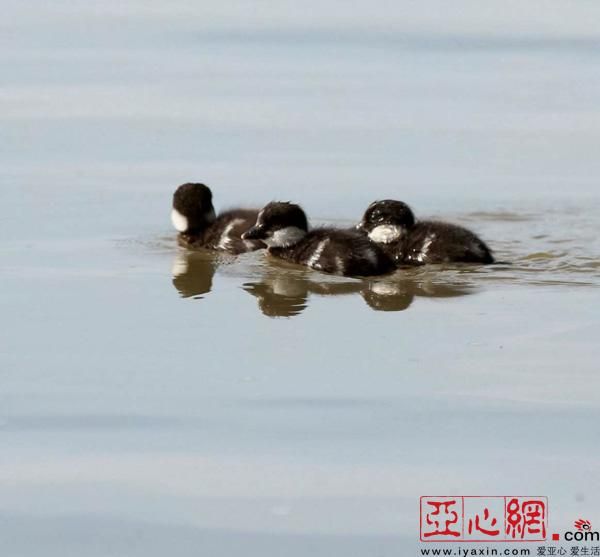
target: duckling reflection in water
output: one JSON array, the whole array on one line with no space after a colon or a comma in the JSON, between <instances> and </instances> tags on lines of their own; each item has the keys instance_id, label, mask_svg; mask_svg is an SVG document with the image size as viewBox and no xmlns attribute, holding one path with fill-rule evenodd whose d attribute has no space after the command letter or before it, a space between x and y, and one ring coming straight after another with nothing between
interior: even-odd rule
<instances>
[{"instance_id":1,"label":"duckling reflection in water","mask_svg":"<svg viewBox=\"0 0 600 557\"><path fill-rule=\"evenodd\" d=\"M473 292L472 288L462 282L440 282L437 276L408 276L406 272L396 274L383 278L361 280L330 277L323 278L318 274L308 270L298 269L294 266L283 263L268 267L261 280L244 283L242 287L245 291L257 298L260 311L268 317L292 317L300 314L308 307L310 296L339 296L360 295L371 309L378 311L402 311L410 307L415 297L435 297L439 298L463 296ZM173 265L172 276L173 285L182 297L200 299L211 291L215 273L222 259L209 251L194 251L183 251L178 253Z\"/></svg>"},{"instance_id":2,"label":"duckling reflection in water","mask_svg":"<svg viewBox=\"0 0 600 557\"><path fill-rule=\"evenodd\" d=\"M292 317L301 313L307 307L308 301L308 291L305 281L295 278L291 278L279 281L274 277L270 280L264 280L260 282L247 283L242 286L244 290L257 298L259 307L262 313L269 317Z\"/></svg>"},{"instance_id":3,"label":"duckling reflection in water","mask_svg":"<svg viewBox=\"0 0 600 557\"><path fill-rule=\"evenodd\" d=\"M243 284L243 289L257 298L259 307L263 314L269 317L292 317L301 313L307 307L310 294L333 295L343 295L359 293L362 287L361 282L328 282L321 283L312 281L307 278L312 273L292 272L286 272L282 270L279 272L269 273L263 277L261 281Z\"/></svg>"},{"instance_id":4,"label":"duckling reflection in water","mask_svg":"<svg viewBox=\"0 0 600 557\"><path fill-rule=\"evenodd\" d=\"M361 294L366 303L373 309L377 311L402 311L408 308L416 297L446 298L463 296L473 293L473 288L465 284L438 283L415 278L395 275L395 280L391 279L367 282Z\"/></svg>"},{"instance_id":5,"label":"duckling reflection in water","mask_svg":"<svg viewBox=\"0 0 600 557\"><path fill-rule=\"evenodd\" d=\"M213 277L219 264L218 259L212 254L207 252L199 251L192 252L188 251L182 251L177 254L172 267L172 284L183 298L192 298L201 299L206 294L210 292L212 288Z\"/></svg>"},{"instance_id":6,"label":"duckling reflection in water","mask_svg":"<svg viewBox=\"0 0 600 557\"><path fill-rule=\"evenodd\" d=\"M434 297L455 297L467 295L473 290L465 284L451 284L439 283L396 275L383 279L343 281L319 281L313 273L287 272L284 268L265 274L261 281L245 283L243 289L257 298L259 307L264 315L271 317L292 317L303 312L308 305L310 295L324 296L361 295L368 306L375 311L405 311L417 296Z\"/></svg>"}]
</instances>

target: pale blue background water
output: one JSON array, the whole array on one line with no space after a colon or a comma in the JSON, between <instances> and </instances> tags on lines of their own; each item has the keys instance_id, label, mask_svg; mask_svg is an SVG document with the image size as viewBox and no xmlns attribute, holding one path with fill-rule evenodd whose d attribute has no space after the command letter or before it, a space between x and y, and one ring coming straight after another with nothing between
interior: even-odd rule
<instances>
[{"instance_id":1,"label":"pale blue background water","mask_svg":"<svg viewBox=\"0 0 600 557\"><path fill-rule=\"evenodd\" d=\"M355 7L343 2L228 2L226 6L199 2L35 2L1 2L0 43L0 235L0 324L0 542L6 555L405 555L418 547L418 497L426 493L549 495L552 530L567 530L576 517L598 522L598 300L599 270L598 227L600 5L594 2L374 2ZM202 299L182 298L172 284L171 268L179 256L167 220L172 189L190 179L211 184L217 206L261 204L274 198L300 200L315 219L352 223L373 198L396 197L411 203L417 213L462 221L480 232L511 266L478 270L432 270L390 280L415 298L405 312L373 312L360 294L326 295L334 287L314 273L307 279L265 263L258 253L222 262ZM289 319L267 317L243 285L259 282L267 292L293 292L299 314ZM459 292L440 299L443 288Z\"/></svg>"}]
</instances>

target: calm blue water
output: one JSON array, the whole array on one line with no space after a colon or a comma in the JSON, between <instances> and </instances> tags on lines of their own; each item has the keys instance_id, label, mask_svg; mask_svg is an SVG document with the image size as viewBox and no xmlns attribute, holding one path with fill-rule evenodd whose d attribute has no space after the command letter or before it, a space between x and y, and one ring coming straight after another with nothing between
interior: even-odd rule
<instances>
[{"instance_id":1,"label":"calm blue water","mask_svg":"<svg viewBox=\"0 0 600 557\"><path fill-rule=\"evenodd\" d=\"M0 35L0 201L4 210L0 225L0 324L0 537L4 553L11 556L306 555L407 555L418 552L418 497L425 494L548 495L552 531L567 531L576 517L597 521L599 444L598 361L600 260L597 144L600 140L599 5L592 2L539 2L377 3L349 8L346 3L230 2L225 6L199 2L35 2L5 2ZM369 282L335 278L270 262L257 252L236 258L181 252L168 225L170 198L176 185L194 179L212 186L217 208L285 199L301 202L314 222L353 223L374 198L396 197L410 203L418 215L459 221L479 232L509 266L418 269Z\"/></svg>"}]
</instances>

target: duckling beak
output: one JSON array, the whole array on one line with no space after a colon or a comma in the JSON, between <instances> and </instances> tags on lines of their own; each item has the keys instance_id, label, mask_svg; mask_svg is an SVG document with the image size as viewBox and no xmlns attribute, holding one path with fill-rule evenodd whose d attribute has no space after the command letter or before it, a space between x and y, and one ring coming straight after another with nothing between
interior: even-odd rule
<instances>
[{"instance_id":1,"label":"duckling beak","mask_svg":"<svg viewBox=\"0 0 600 557\"><path fill-rule=\"evenodd\" d=\"M365 229L364 223L361 221L355 226L355 230L360 231L358 232L363 232Z\"/></svg>"},{"instance_id":2,"label":"duckling beak","mask_svg":"<svg viewBox=\"0 0 600 557\"><path fill-rule=\"evenodd\" d=\"M254 226L245 232L241 236L243 240L262 240L266 238L266 236L264 228L260 226Z\"/></svg>"}]
</instances>

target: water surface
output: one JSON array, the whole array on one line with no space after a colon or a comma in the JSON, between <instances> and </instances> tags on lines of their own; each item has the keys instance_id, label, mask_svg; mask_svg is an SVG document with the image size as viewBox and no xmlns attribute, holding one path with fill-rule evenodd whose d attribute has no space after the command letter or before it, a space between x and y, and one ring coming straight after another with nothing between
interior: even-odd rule
<instances>
[{"instance_id":1,"label":"water surface","mask_svg":"<svg viewBox=\"0 0 600 557\"><path fill-rule=\"evenodd\" d=\"M598 494L598 363L600 260L597 144L600 140L597 7L594 3L516 4L459 2L450 11L441 3L349 9L332 0L308 11L290 3L217 6L181 0L167 5L130 0L118 3L69 2L9 4L2 42L1 222L0 463L0 533L6 555L325 555L405 555L418 547L418 496L431 493L548 495L553 528L563 531L579 516L594 518ZM212 186L218 210L238 203L259 206L274 198L300 201L315 223L353 224L373 199L395 197L410 203L419 217L440 217L473 228L490 244L503 264L485 267L447 266L412 269L368 281L331 277L250 254L238 258L178 249L168 222L170 195L178 183L200 179Z\"/></svg>"}]
</instances>

